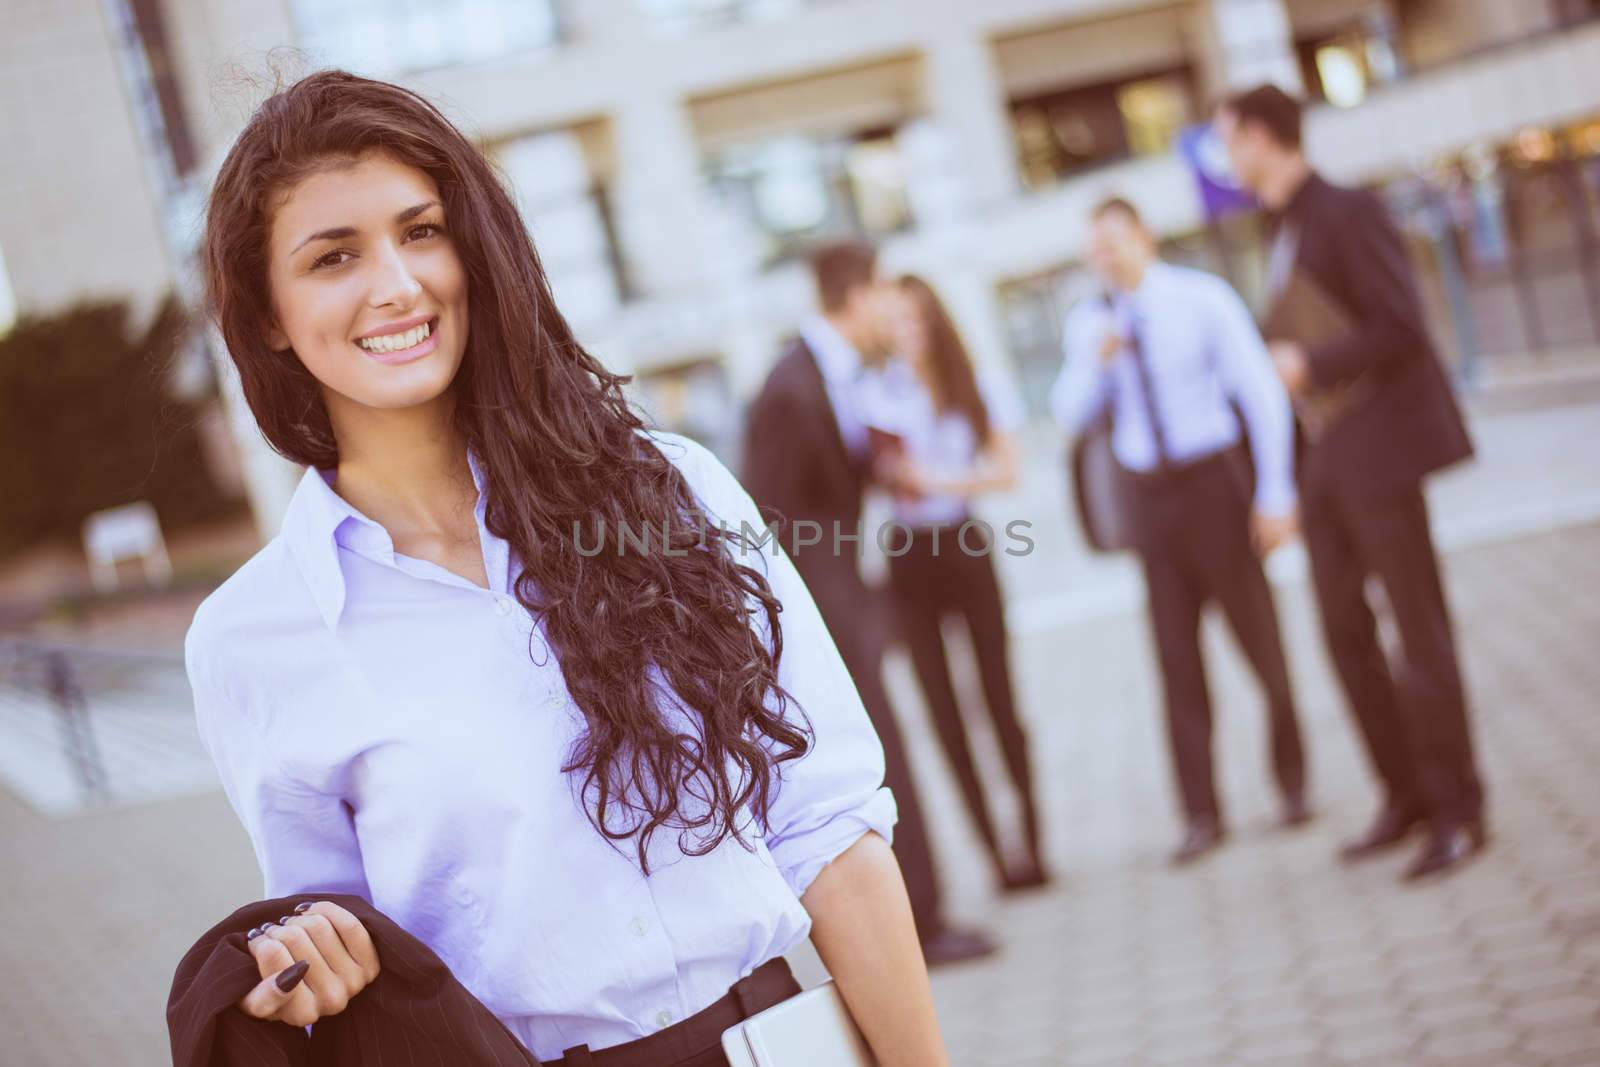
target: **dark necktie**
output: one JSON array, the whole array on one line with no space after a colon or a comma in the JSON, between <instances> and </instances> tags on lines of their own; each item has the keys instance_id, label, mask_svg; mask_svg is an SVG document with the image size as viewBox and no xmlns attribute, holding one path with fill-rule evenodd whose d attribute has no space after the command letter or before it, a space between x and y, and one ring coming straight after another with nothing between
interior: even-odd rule
<instances>
[{"instance_id":1,"label":"dark necktie","mask_svg":"<svg viewBox=\"0 0 1600 1067\"><path fill-rule=\"evenodd\" d=\"M1140 387L1139 392L1155 445L1158 470L1165 471L1171 466L1171 455L1168 448L1164 426L1159 414L1155 398L1154 380L1142 342L1140 326L1140 316L1137 309L1132 309L1129 319L1129 330L1127 342L1135 367Z\"/></svg>"}]
</instances>

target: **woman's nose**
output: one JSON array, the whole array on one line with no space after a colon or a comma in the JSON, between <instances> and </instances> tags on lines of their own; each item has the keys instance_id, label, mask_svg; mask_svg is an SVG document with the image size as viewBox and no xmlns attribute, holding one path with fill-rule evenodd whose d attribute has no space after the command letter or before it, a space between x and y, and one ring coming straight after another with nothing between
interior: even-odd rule
<instances>
[{"instance_id":1,"label":"woman's nose","mask_svg":"<svg viewBox=\"0 0 1600 1067\"><path fill-rule=\"evenodd\" d=\"M421 293L422 287L415 277L398 249L392 246L385 246L376 256L370 299L373 306L396 305L404 308L413 304Z\"/></svg>"}]
</instances>

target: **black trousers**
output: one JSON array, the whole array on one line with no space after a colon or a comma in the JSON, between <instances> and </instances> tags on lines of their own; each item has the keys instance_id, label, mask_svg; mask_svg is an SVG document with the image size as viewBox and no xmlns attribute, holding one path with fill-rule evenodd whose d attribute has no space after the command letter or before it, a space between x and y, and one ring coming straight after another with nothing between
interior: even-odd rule
<instances>
[{"instance_id":1,"label":"black trousers","mask_svg":"<svg viewBox=\"0 0 1600 1067\"><path fill-rule=\"evenodd\" d=\"M1425 812L1435 822L1474 820L1482 817L1483 789L1475 763L1467 709L1451 623L1429 525L1425 498L1420 485L1386 497L1357 499L1330 486L1302 489L1302 517L1325 639L1373 767L1393 805ZM1399 634L1404 657L1394 672L1379 641L1375 616L1366 596L1369 576L1381 581Z\"/></svg>"},{"instance_id":2,"label":"black trousers","mask_svg":"<svg viewBox=\"0 0 1600 1067\"><path fill-rule=\"evenodd\" d=\"M1022 804L1025 840L1031 859L1040 862L1040 827L1026 734L1017 714L1008 657L1002 598L987 544L977 557L964 552L957 541L957 525L949 527L916 529L905 554L889 556L891 587L899 620L939 742L948 760L970 814L1000 873L1006 870L1003 853L972 753L952 681L941 625L945 617L958 616L964 621L973 645L988 711L1009 772ZM967 547L977 552L979 547L976 529L967 534Z\"/></svg>"},{"instance_id":3,"label":"black trousers","mask_svg":"<svg viewBox=\"0 0 1600 1067\"><path fill-rule=\"evenodd\" d=\"M1149 617L1161 667L1170 753L1185 815L1191 820L1223 818L1214 783L1212 752L1213 714L1200 642L1200 621L1206 604L1217 602L1266 695L1269 716L1270 764L1279 789L1287 797L1300 795L1305 787L1305 764L1301 737L1274 601L1260 561L1252 547L1249 523L1251 504L1237 456L1231 450L1200 460L1154 482L1129 475L1132 516L1148 591Z\"/></svg>"},{"instance_id":4,"label":"black trousers","mask_svg":"<svg viewBox=\"0 0 1600 1067\"><path fill-rule=\"evenodd\" d=\"M873 615L872 591L858 580L851 583L847 596L843 588L836 591L832 583L820 582L811 585L814 596L881 742L885 760L884 783L894 794L899 815L893 833L893 849L905 882L919 936L929 938L943 929L942 897L917 788L914 781L898 722L882 680L882 639L862 619Z\"/></svg>"}]
</instances>

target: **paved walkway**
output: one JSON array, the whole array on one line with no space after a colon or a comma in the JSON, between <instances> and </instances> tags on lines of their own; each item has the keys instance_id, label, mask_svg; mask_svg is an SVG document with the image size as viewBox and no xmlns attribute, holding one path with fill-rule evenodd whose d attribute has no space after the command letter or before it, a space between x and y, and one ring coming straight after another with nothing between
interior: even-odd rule
<instances>
[{"instance_id":1,"label":"paved walkway","mask_svg":"<svg viewBox=\"0 0 1600 1067\"><path fill-rule=\"evenodd\" d=\"M1220 630L1208 632L1219 718L1219 773L1234 837L1227 849L1191 871L1170 872L1161 861L1176 831L1156 703L1156 682L1141 613L1113 595L1081 614L1041 612L1018 630L1013 655L1042 773L1056 888L1019 901L996 898L969 827L918 714L908 664L891 660L890 680L907 715L956 914L994 929L1007 946L998 960L939 972L935 990L958 1065L1199 1064L1600 1065L1600 686L1600 524L1578 524L1542 533L1463 539L1447 561L1497 836L1489 853L1454 879L1419 889L1394 882L1402 856L1349 870L1331 862L1338 840L1364 825L1375 799L1315 634L1309 593L1291 572L1283 575L1279 598L1307 732L1319 819L1293 835L1275 830L1259 703L1240 661ZM227 804L217 792L51 820L0 790L0 893L9 914L0 943L0 1066L166 1063L163 1006L174 963L200 930L260 890L253 855ZM1586 436L1572 414L1536 425L1561 428L1521 478L1581 478L1593 465L1561 442ZM1015 569L1006 576L1019 600L1043 587Z\"/></svg>"},{"instance_id":2,"label":"paved walkway","mask_svg":"<svg viewBox=\"0 0 1600 1067\"><path fill-rule=\"evenodd\" d=\"M936 975L936 992L958 1063L1023 1065L1446 1064L1464 1067L1600 1064L1600 742L1600 603L1600 525L1457 552L1447 564L1475 711L1495 835L1491 851L1450 881L1405 889L1394 880L1408 853L1353 869L1332 862L1338 841L1365 825L1375 798L1315 635L1312 602L1303 586L1279 593L1309 742L1318 820L1298 833L1276 829L1260 705L1244 667L1218 626L1208 633L1220 721L1219 770L1233 836L1227 848L1193 870L1170 872L1162 862L1176 832L1142 617L1107 618L1021 638L1017 651L1041 766L1057 768L1043 786L1058 888L1024 901L997 903L962 814L947 790L931 797L935 824L953 828L941 842L962 915L998 929L1008 946L1002 959ZM916 755L933 775L939 758L926 743Z\"/></svg>"}]
</instances>

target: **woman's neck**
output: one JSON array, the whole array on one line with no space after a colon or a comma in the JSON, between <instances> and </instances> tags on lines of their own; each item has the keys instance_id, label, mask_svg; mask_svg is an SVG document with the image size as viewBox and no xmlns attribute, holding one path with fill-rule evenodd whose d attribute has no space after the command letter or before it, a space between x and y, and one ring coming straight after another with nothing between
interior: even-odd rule
<instances>
[{"instance_id":1,"label":"woman's neck","mask_svg":"<svg viewBox=\"0 0 1600 1067\"><path fill-rule=\"evenodd\" d=\"M454 428L448 391L437 403L401 409L331 409L340 456L334 488L351 505L386 528L397 542L419 536L460 537L471 522L477 494L464 443Z\"/></svg>"}]
</instances>

